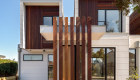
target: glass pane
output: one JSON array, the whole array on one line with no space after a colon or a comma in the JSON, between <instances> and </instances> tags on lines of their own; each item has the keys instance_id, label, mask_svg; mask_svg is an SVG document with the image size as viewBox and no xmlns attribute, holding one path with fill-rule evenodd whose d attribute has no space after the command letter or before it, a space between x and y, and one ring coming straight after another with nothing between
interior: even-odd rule
<instances>
[{"instance_id":1,"label":"glass pane","mask_svg":"<svg viewBox=\"0 0 140 80\"><path fill-rule=\"evenodd\" d=\"M59 25L59 17L57 17L57 25Z\"/></svg>"},{"instance_id":2,"label":"glass pane","mask_svg":"<svg viewBox=\"0 0 140 80\"><path fill-rule=\"evenodd\" d=\"M48 69L48 74L49 80L53 80L53 66L49 66Z\"/></svg>"},{"instance_id":3,"label":"glass pane","mask_svg":"<svg viewBox=\"0 0 140 80\"><path fill-rule=\"evenodd\" d=\"M105 22L98 22L98 25L105 25Z\"/></svg>"},{"instance_id":4,"label":"glass pane","mask_svg":"<svg viewBox=\"0 0 140 80\"><path fill-rule=\"evenodd\" d=\"M98 21L105 21L105 10L98 10Z\"/></svg>"},{"instance_id":5,"label":"glass pane","mask_svg":"<svg viewBox=\"0 0 140 80\"><path fill-rule=\"evenodd\" d=\"M133 73L134 75L134 71L132 69L136 68L135 67L135 58L136 52L135 54L135 49L129 49L129 76L131 77ZM132 80L134 80L133 78Z\"/></svg>"},{"instance_id":6,"label":"glass pane","mask_svg":"<svg viewBox=\"0 0 140 80\"><path fill-rule=\"evenodd\" d=\"M52 17L43 17L43 24L46 25L52 25Z\"/></svg>"},{"instance_id":7,"label":"glass pane","mask_svg":"<svg viewBox=\"0 0 140 80\"><path fill-rule=\"evenodd\" d=\"M115 69L114 65L114 61L115 51L114 53L115 49L113 48L107 48L107 52L106 57L107 55L106 61L107 59L107 65L106 63L107 67L107 71L106 69L107 73L107 80L114 80L114 67Z\"/></svg>"},{"instance_id":8,"label":"glass pane","mask_svg":"<svg viewBox=\"0 0 140 80\"><path fill-rule=\"evenodd\" d=\"M48 55L49 61L49 65L53 65L53 55Z\"/></svg>"},{"instance_id":9,"label":"glass pane","mask_svg":"<svg viewBox=\"0 0 140 80\"><path fill-rule=\"evenodd\" d=\"M121 32L121 12L118 11L120 10L107 10L106 13L106 20L107 18L106 22L107 28L107 32Z\"/></svg>"},{"instance_id":10,"label":"glass pane","mask_svg":"<svg viewBox=\"0 0 140 80\"><path fill-rule=\"evenodd\" d=\"M91 64L92 66L91 70L92 68L92 74L90 75L92 75L91 79L94 80L105 80L105 48L92 48L92 53L91 58L92 56L91 60Z\"/></svg>"},{"instance_id":11,"label":"glass pane","mask_svg":"<svg viewBox=\"0 0 140 80\"><path fill-rule=\"evenodd\" d=\"M43 55L24 55L24 60L26 60L35 61L33 60L42 61L43 59Z\"/></svg>"}]
</instances>

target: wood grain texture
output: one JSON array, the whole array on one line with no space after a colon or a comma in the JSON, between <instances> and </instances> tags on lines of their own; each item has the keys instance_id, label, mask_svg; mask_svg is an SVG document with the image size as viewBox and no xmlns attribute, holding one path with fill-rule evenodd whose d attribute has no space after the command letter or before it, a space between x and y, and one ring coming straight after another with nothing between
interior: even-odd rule
<instances>
[{"instance_id":1,"label":"wood grain texture","mask_svg":"<svg viewBox=\"0 0 140 80\"><path fill-rule=\"evenodd\" d=\"M88 52L88 80L91 80L91 17L88 17L87 20L87 24L88 22L87 27L87 31L88 29L87 34L88 32L87 36L87 40L88 40L87 44L88 50L87 48Z\"/></svg>"},{"instance_id":2,"label":"wood grain texture","mask_svg":"<svg viewBox=\"0 0 140 80\"><path fill-rule=\"evenodd\" d=\"M68 17L65 17L65 80L68 80L68 72L69 74L68 65L69 65L68 62L68 56L69 58L68 53Z\"/></svg>"},{"instance_id":3,"label":"wood grain texture","mask_svg":"<svg viewBox=\"0 0 140 80\"><path fill-rule=\"evenodd\" d=\"M140 15L137 10L135 11L130 15L129 20L130 23L129 30L130 35L139 35L140 33L140 26L139 28L140 24ZM139 7L140 9L140 6Z\"/></svg>"},{"instance_id":4,"label":"wood grain texture","mask_svg":"<svg viewBox=\"0 0 140 80\"><path fill-rule=\"evenodd\" d=\"M76 80L80 80L80 17L76 17Z\"/></svg>"},{"instance_id":5,"label":"wood grain texture","mask_svg":"<svg viewBox=\"0 0 140 80\"><path fill-rule=\"evenodd\" d=\"M74 52L75 54L74 47L74 17L71 17L70 20L70 35L71 49L71 80L75 80L75 56Z\"/></svg>"},{"instance_id":6,"label":"wood grain texture","mask_svg":"<svg viewBox=\"0 0 140 80\"><path fill-rule=\"evenodd\" d=\"M40 33L40 25L43 25L43 16L59 16L59 6L26 6L26 44L25 42L26 46L26 49L44 49L48 48L48 45L45 43L49 43L45 40L45 37L44 39ZM53 44L48 44L52 46L50 46L52 49Z\"/></svg>"},{"instance_id":7,"label":"wood grain texture","mask_svg":"<svg viewBox=\"0 0 140 80\"><path fill-rule=\"evenodd\" d=\"M63 51L62 53L63 49L63 44L62 46L63 40L62 42L63 34L63 18L61 17L59 17L59 80L62 80L63 78Z\"/></svg>"},{"instance_id":8,"label":"wood grain texture","mask_svg":"<svg viewBox=\"0 0 140 80\"><path fill-rule=\"evenodd\" d=\"M90 16L91 16L92 20L92 23L90 24L94 25L98 25L98 9L116 9L118 8L114 5L111 5L112 1L115 1L113 0L79 0L79 15L80 17L85 16L86 18L86 25L87 23L87 17ZM81 21L82 23L82 20Z\"/></svg>"},{"instance_id":9,"label":"wood grain texture","mask_svg":"<svg viewBox=\"0 0 140 80\"><path fill-rule=\"evenodd\" d=\"M53 17L53 80L57 80L57 24L56 17Z\"/></svg>"},{"instance_id":10,"label":"wood grain texture","mask_svg":"<svg viewBox=\"0 0 140 80\"><path fill-rule=\"evenodd\" d=\"M82 18L82 80L85 80L85 19L87 18L83 17Z\"/></svg>"}]
</instances>

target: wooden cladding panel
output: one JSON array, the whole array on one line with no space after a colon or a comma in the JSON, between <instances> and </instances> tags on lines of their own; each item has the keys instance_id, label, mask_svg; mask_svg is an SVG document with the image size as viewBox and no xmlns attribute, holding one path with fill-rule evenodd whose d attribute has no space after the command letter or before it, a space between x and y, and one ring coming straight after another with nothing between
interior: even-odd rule
<instances>
[{"instance_id":1,"label":"wooden cladding panel","mask_svg":"<svg viewBox=\"0 0 140 80\"><path fill-rule=\"evenodd\" d=\"M87 37L88 43L87 44L88 50L87 48L88 52L88 80L91 80L91 17L88 17L87 20L87 24L88 22L87 27L87 34L88 32Z\"/></svg>"},{"instance_id":2,"label":"wooden cladding panel","mask_svg":"<svg viewBox=\"0 0 140 80\"><path fill-rule=\"evenodd\" d=\"M87 23L87 18L88 16L92 17L92 23L90 24L94 25L98 25L98 9L117 9L117 7L116 6L111 4L113 2L111 1L115 1L113 0L79 0L79 15L80 17L85 16L86 18L86 25Z\"/></svg>"},{"instance_id":3,"label":"wooden cladding panel","mask_svg":"<svg viewBox=\"0 0 140 80\"><path fill-rule=\"evenodd\" d=\"M77 17L76 20L76 80L80 80L80 17Z\"/></svg>"},{"instance_id":4,"label":"wooden cladding panel","mask_svg":"<svg viewBox=\"0 0 140 80\"><path fill-rule=\"evenodd\" d=\"M40 25L43 25L43 16L59 16L59 6L26 6L26 49L41 49L48 48L47 42L48 41L44 42L45 39L41 36L40 31ZM53 45L54 44L51 44L51 48Z\"/></svg>"},{"instance_id":5,"label":"wooden cladding panel","mask_svg":"<svg viewBox=\"0 0 140 80\"><path fill-rule=\"evenodd\" d=\"M82 80L85 80L85 19L87 18L83 17L82 18Z\"/></svg>"},{"instance_id":6,"label":"wooden cladding panel","mask_svg":"<svg viewBox=\"0 0 140 80\"><path fill-rule=\"evenodd\" d=\"M69 73L68 66L69 64L68 59L69 55L68 57L68 17L65 17L65 66L66 64L65 69L65 80L68 80L68 71Z\"/></svg>"},{"instance_id":7,"label":"wooden cladding panel","mask_svg":"<svg viewBox=\"0 0 140 80\"><path fill-rule=\"evenodd\" d=\"M72 16L70 19L70 35L71 49L71 80L75 80L75 55L74 52L75 54L74 47L74 18Z\"/></svg>"},{"instance_id":8,"label":"wooden cladding panel","mask_svg":"<svg viewBox=\"0 0 140 80\"><path fill-rule=\"evenodd\" d=\"M62 42L63 34L63 18L61 17L59 17L59 80L62 80L63 78L63 51L62 53L63 49L63 44L62 46L63 40Z\"/></svg>"},{"instance_id":9,"label":"wooden cladding panel","mask_svg":"<svg viewBox=\"0 0 140 80\"><path fill-rule=\"evenodd\" d=\"M57 24L56 17L53 17L53 80L57 80Z\"/></svg>"}]
</instances>

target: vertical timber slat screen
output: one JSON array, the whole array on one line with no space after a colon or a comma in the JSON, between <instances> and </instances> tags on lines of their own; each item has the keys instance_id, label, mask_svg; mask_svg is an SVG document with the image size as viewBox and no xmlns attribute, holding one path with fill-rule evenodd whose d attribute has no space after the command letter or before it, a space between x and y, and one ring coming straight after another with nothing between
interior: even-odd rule
<instances>
[{"instance_id":1,"label":"vertical timber slat screen","mask_svg":"<svg viewBox=\"0 0 140 80\"><path fill-rule=\"evenodd\" d=\"M91 17L88 17L87 20L87 34L88 32L87 37L88 43L87 44L88 50L87 48L88 52L88 80L91 80Z\"/></svg>"},{"instance_id":2,"label":"vertical timber slat screen","mask_svg":"<svg viewBox=\"0 0 140 80\"><path fill-rule=\"evenodd\" d=\"M74 18L72 16L70 19L70 35L71 49L71 80L75 80L75 61L74 63L75 59L74 48Z\"/></svg>"},{"instance_id":3,"label":"vertical timber slat screen","mask_svg":"<svg viewBox=\"0 0 140 80\"><path fill-rule=\"evenodd\" d=\"M85 18L87 17L76 17L76 35L74 32L74 17L71 17L70 20L70 33L68 33L68 17L65 17L65 23L64 27L65 29L63 33L63 18L61 17L59 17L59 73L59 80L85 80L85 69L86 71L85 64L85 51L86 43L85 26L87 22L87 47L88 53L88 65L87 70L88 68L88 74L87 79L90 80L91 80L91 21L92 23L91 17ZM56 17L53 17L53 80L57 80L57 22ZM80 58L80 35L82 36L82 53ZM80 77L80 67L82 67L82 77ZM82 30L81 35L80 32L80 25L82 26ZM80 59L81 57L82 64L82 66L80 66ZM70 40L70 44L68 44L68 39ZM76 36L76 41L75 38L75 34ZM73 43L77 42L76 43L76 44ZM70 47L67 46L70 45ZM76 47L74 46L75 44L76 46ZM62 42L65 41L64 43ZM69 35L71 36L68 36Z\"/></svg>"},{"instance_id":4,"label":"vertical timber slat screen","mask_svg":"<svg viewBox=\"0 0 140 80\"><path fill-rule=\"evenodd\" d=\"M63 49L62 41L63 35L63 18L61 17L59 17L59 80L62 80L63 78L63 51L62 53Z\"/></svg>"},{"instance_id":5,"label":"vertical timber slat screen","mask_svg":"<svg viewBox=\"0 0 140 80\"><path fill-rule=\"evenodd\" d=\"M69 58L68 53L68 17L65 17L65 72L66 78L65 76L66 79L64 80L68 80L68 71L69 73L68 68L68 64L69 66L68 61L68 56Z\"/></svg>"},{"instance_id":6,"label":"vertical timber slat screen","mask_svg":"<svg viewBox=\"0 0 140 80\"><path fill-rule=\"evenodd\" d=\"M56 17L53 17L53 67L54 65L53 72L53 80L57 80L57 24Z\"/></svg>"},{"instance_id":7,"label":"vertical timber slat screen","mask_svg":"<svg viewBox=\"0 0 140 80\"><path fill-rule=\"evenodd\" d=\"M82 18L82 80L85 80L85 19L87 18L83 17Z\"/></svg>"},{"instance_id":8,"label":"vertical timber slat screen","mask_svg":"<svg viewBox=\"0 0 140 80\"><path fill-rule=\"evenodd\" d=\"M77 17L76 20L76 80L80 80L80 17Z\"/></svg>"}]
</instances>

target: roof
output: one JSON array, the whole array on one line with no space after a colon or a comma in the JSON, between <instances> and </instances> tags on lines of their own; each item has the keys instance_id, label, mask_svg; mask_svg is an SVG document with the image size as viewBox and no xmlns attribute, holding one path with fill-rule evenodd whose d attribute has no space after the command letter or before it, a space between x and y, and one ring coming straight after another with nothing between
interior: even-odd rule
<instances>
[{"instance_id":1,"label":"roof","mask_svg":"<svg viewBox=\"0 0 140 80\"><path fill-rule=\"evenodd\" d=\"M5 58L5 56L4 55L0 55L0 58Z\"/></svg>"}]
</instances>

